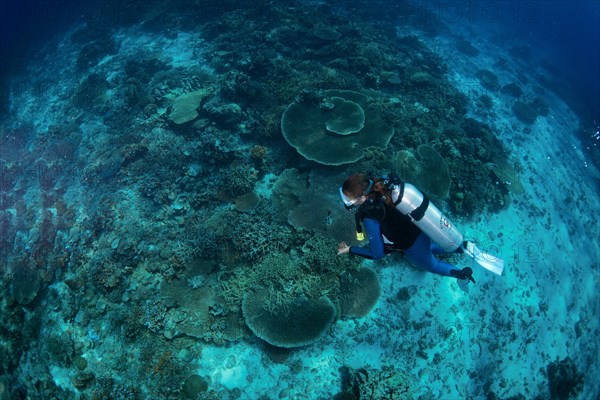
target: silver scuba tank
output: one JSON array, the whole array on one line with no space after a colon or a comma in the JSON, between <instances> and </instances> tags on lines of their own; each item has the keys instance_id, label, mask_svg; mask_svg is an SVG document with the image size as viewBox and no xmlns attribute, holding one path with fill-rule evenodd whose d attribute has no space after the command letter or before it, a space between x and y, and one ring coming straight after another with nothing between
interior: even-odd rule
<instances>
[{"instance_id":1,"label":"silver scuba tank","mask_svg":"<svg viewBox=\"0 0 600 400\"><path fill-rule=\"evenodd\" d=\"M428 198L414 186L408 183L402 182L393 187L391 192L392 196L392 200L396 207L401 213L410 217L412 222L428 236L432 240L441 246L445 251L452 252L462 245L463 241L463 236L458 230L440 210L436 206L429 202Z\"/></svg>"}]
</instances>

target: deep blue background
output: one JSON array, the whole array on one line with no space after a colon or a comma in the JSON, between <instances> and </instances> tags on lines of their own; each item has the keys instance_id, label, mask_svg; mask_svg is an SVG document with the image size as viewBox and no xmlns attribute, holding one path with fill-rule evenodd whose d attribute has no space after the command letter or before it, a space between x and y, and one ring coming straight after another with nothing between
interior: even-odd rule
<instances>
[{"instance_id":1,"label":"deep blue background","mask_svg":"<svg viewBox=\"0 0 600 400\"><path fill-rule=\"evenodd\" d=\"M531 36L533 44L549 45L557 50L558 58L551 60L564 74L565 78L581 101L582 105L575 105L583 118L594 118L600 122L600 1L557 1L535 2L529 3L538 3L531 15L534 20L530 23L520 23L518 31Z\"/></svg>"},{"instance_id":2,"label":"deep blue background","mask_svg":"<svg viewBox=\"0 0 600 400\"><path fill-rule=\"evenodd\" d=\"M54 35L62 32L74 23L85 18L87 10L94 7L91 2L67 0L0 0L0 56L3 60L1 67L5 71L15 65L15 61L23 60L28 53L45 44L48 39ZM92 3L99 4L101 0Z\"/></svg>"}]
</instances>

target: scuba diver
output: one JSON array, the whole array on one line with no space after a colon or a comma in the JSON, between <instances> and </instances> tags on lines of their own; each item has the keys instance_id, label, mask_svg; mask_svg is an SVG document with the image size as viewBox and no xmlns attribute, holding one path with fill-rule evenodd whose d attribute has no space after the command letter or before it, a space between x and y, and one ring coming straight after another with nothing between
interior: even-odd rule
<instances>
[{"instance_id":1,"label":"scuba diver","mask_svg":"<svg viewBox=\"0 0 600 400\"><path fill-rule=\"evenodd\" d=\"M460 269L445 261L437 259L434 255L445 253L466 253L485 268L499 275L503 269L503 261L480 251L472 242L464 241L462 235L439 210L414 186L393 175L379 179L372 179L360 172L347 178L339 189L342 200L347 210L356 209L356 219L357 237L360 241L364 238L363 225L369 238L369 247L348 246L344 241L338 245L338 255L349 253L373 260L381 259L384 255L400 251L415 267L441 275L455 277L462 281L475 283L472 269L468 267Z\"/></svg>"}]
</instances>

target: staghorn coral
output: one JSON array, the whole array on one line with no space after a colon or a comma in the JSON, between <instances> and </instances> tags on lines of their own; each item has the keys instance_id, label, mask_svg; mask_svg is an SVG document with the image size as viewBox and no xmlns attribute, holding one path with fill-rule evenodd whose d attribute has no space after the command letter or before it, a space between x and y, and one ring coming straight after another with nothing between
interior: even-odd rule
<instances>
[{"instance_id":1,"label":"staghorn coral","mask_svg":"<svg viewBox=\"0 0 600 400\"><path fill-rule=\"evenodd\" d=\"M205 276L203 275L197 275L188 279L187 281L189 285L192 289L197 289L203 286L205 282Z\"/></svg>"},{"instance_id":2,"label":"staghorn coral","mask_svg":"<svg viewBox=\"0 0 600 400\"><path fill-rule=\"evenodd\" d=\"M360 261L355 257L338 257L336 251L337 242L334 238L316 233L308 236L301 248L303 258L310 268L321 274L332 274L336 275L349 268L355 268Z\"/></svg>"},{"instance_id":3,"label":"staghorn coral","mask_svg":"<svg viewBox=\"0 0 600 400\"><path fill-rule=\"evenodd\" d=\"M142 307L143 313L142 317L143 319L143 324L149 330L154 333L160 333L164 328L165 322L165 318L167 314L167 307L159 298L155 297L154 298L146 300Z\"/></svg>"},{"instance_id":4,"label":"staghorn coral","mask_svg":"<svg viewBox=\"0 0 600 400\"><path fill-rule=\"evenodd\" d=\"M293 233L289 226L276 222L274 212L271 208L271 204L265 204L261 203L252 213L241 213L235 218L236 224L226 233L234 248L241 256L251 260L258 260L270 253L284 250L290 247L294 242Z\"/></svg>"},{"instance_id":5,"label":"staghorn coral","mask_svg":"<svg viewBox=\"0 0 600 400\"><path fill-rule=\"evenodd\" d=\"M116 382L113 378L101 378L92 392L92 399L133 400L143 399L138 387L131 386L126 384Z\"/></svg>"},{"instance_id":6,"label":"staghorn coral","mask_svg":"<svg viewBox=\"0 0 600 400\"><path fill-rule=\"evenodd\" d=\"M320 268L310 264L311 258L304 253L301 258L284 253L275 253L267 255L259 262L253 264L252 268L245 269L237 268L228 273L221 273L219 278L220 290L231 311L241 308L244 296L259 285L264 287L270 294L264 306L273 312L278 311L282 308L289 311L289 305L300 298L317 299L325 294L335 302L339 292L339 281L337 276L342 269L353 262L335 261L334 245L330 244L329 250L331 263L326 267Z\"/></svg>"},{"instance_id":7,"label":"staghorn coral","mask_svg":"<svg viewBox=\"0 0 600 400\"><path fill-rule=\"evenodd\" d=\"M235 307L240 306L243 295L253 287L260 284L268 286L272 290L278 290L287 295L285 296L294 296L300 294L309 294L313 292L319 293L315 279L311 279L311 277L300 260L293 260L288 254L279 252L268 254L258 262L254 263L251 269L237 269L229 276L221 276L220 282L223 294L230 305ZM283 297L282 293L278 296Z\"/></svg>"},{"instance_id":8,"label":"staghorn coral","mask_svg":"<svg viewBox=\"0 0 600 400\"><path fill-rule=\"evenodd\" d=\"M282 286L288 282L300 279L301 272L298 264L293 262L289 255L285 253L272 253L267 255L258 263L254 265L251 274L253 283L258 283L269 284L269 286Z\"/></svg>"}]
</instances>

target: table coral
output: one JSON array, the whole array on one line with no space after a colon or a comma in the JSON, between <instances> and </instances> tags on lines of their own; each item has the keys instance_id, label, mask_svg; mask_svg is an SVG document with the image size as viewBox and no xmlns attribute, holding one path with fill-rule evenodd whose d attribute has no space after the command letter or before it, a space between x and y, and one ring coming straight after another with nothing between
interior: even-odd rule
<instances>
[{"instance_id":1,"label":"table coral","mask_svg":"<svg viewBox=\"0 0 600 400\"><path fill-rule=\"evenodd\" d=\"M376 273L370 268L364 266L357 270L348 270L340 275L340 281L341 285L340 292L340 307L342 315L346 317L362 317L368 314L376 304L381 294L381 290L379 280Z\"/></svg>"},{"instance_id":2,"label":"table coral","mask_svg":"<svg viewBox=\"0 0 600 400\"><path fill-rule=\"evenodd\" d=\"M311 343L319 339L329 327L333 321L336 313L333 303L326 296L318 299L311 299L304 297L296 298L282 304L274 303L270 291L264 287L255 291L246 293L243 303L243 312L247 325L256 335L270 344L279 347L290 348L303 346Z\"/></svg>"},{"instance_id":3,"label":"table coral","mask_svg":"<svg viewBox=\"0 0 600 400\"><path fill-rule=\"evenodd\" d=\"M172 106L172 110L168 116L169 119L176 124L180 125L193 120L199 116L197 111L202 101L210 92L205 89L200 89L182 95L175 99Z\"/></svg>"},{"instance_id":4,"label":"table coral","mask_svg":"<svg viewBox=\"0 0 600 400\"><path fill-rule=\"evenodd\" d=\"M281 124L283 136L299 153L307 159L326 165L339 165L354 162L364 157L365 150L372 147L381 148L386 148L394 132L373 109L369 102L370 98L366 94L345 90L326 90L318 102L311 96L305 96L300 101L290 104L283 114ZM364 126L360 126L364 118Z\"/></svg>"}]
</instances>

